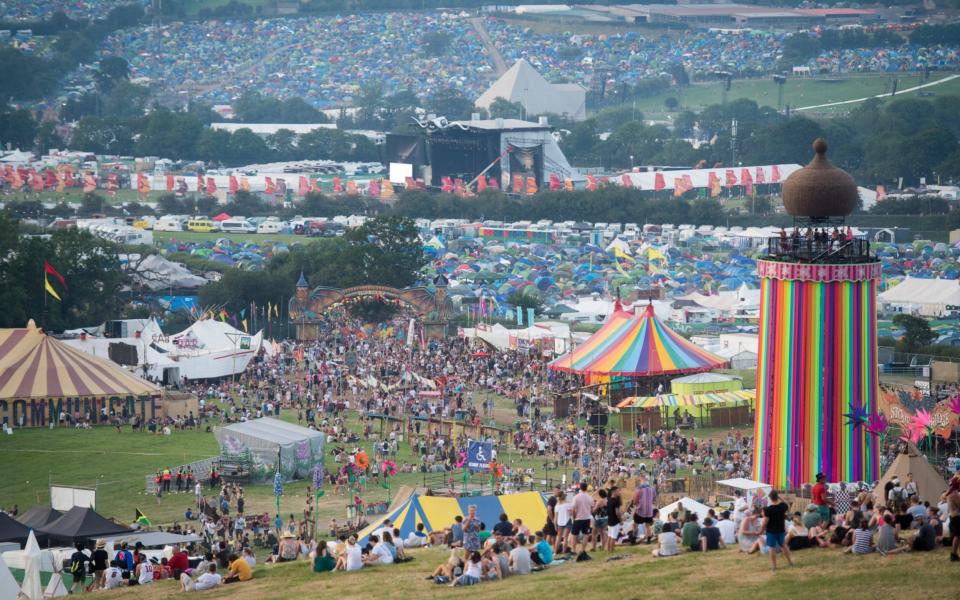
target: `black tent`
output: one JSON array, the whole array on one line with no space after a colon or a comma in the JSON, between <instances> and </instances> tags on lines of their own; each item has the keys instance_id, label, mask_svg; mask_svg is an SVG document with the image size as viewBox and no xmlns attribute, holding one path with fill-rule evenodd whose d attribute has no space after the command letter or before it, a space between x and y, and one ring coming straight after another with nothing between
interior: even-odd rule
<instances>
[{"instance_id":1,"label":"black tent","mask_svg":"<svg viewBox=\"0 0 960 600\"><path fill-rule=\"evenodd\" d=\"M44 529L47 525L60 518L64 513L53 509L49 506L37 505L32 507L17 518L20 523L36 531Z\"/></svg>"},{"instance_id":2,"label":"black tent","mask_svg":"<svg viewBox=\"0 0 960 600\"><path fill-rule=\"evenodd\" d=\"M77 506L72 508L61 517L42 529L51 539L57 541L82 542L106 536L130 533L131 529L108 520L91 509Z\"/></svg>"},{"instance_id":3,"label":"black tent","mask_svg":"<svg viewBox=\"0 0 960 600\"><path fill-rule=\"evenodd\" d=\"M0 542L14 542L24 546L32 528L24 525L11 516L5 513L0 513ZM36 533L37 541L42 544L46 541L46 535L40 533Z\"/></svg>"}]
</instances>

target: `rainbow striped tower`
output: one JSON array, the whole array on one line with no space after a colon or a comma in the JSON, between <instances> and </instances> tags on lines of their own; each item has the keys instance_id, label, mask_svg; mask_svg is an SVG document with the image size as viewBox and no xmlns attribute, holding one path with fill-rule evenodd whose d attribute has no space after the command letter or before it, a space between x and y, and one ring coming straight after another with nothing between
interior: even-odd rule
<instances>
[{"instance_id":1,"label":"rainbow striped tower","mask_svg":"<svg viewBox=\"0 0 960 600\"><path fill-rule=\"evenodd\" d=\"M826 161L826 142L816 140L814 161L785 180L783 192L785 207L794 217L794 230L768 241L767 256L757 262L761 289L755 433L754 478L780 489L795 488L812 481L822 471L830 482L873 481L880 477L878 440L847 414L868 415L876 413L878 389L876 314L876 293L882 265L871 255L868 241L851 237L843 221L857 203L857 187L849 175Z\"/></svg>"}]
</instances>

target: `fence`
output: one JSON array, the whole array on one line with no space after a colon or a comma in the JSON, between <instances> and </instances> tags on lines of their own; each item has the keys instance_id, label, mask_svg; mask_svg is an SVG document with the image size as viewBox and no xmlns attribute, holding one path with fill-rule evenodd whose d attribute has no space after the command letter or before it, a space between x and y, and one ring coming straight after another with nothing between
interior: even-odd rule
<instances>
[{"instance_id":1,"label":"fence","mask_svg":"<svg viewBox=\"0 0 960 600\"><path fill-rule=\"evenodd\" d=\"M175 477L177 472L181 469L192 469L196 480L202 483L209 480L209 474L213 465L219 462L221 456L217 455L174 467L171 467L172 476ZM155 474L145 475L145 491L151 494L155 494L157 489L155 478ZM189 493L193 490L187 490Z\"/></svg>"}]
</instances>

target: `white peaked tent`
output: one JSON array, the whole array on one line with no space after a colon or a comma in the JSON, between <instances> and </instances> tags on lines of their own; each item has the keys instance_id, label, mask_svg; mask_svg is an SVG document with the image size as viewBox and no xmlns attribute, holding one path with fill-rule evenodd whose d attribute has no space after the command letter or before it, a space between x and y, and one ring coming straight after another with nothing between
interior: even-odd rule
<instances>
[{"instance_id":1,"label":"white peaked tent","mask_svg":"<svg viewBox=\"0 0 960 600\"><path fill-rule=\"evenodd\" d=\"M42 600L43 594L40 575L41 567L41 552L33 531L31 531L24 549L25 567L24 577L21 588L21 595L30 600Z\"/></svg>"},{"instance_id":2,"label":"white peaked tent","mask_svg":"<svg viewBox=\"0 0 960 600\"><path fill-rule=\"evenodd\" d=\"M673 503L659 509L661 519L665 520L667 516L678 509L681 503L685 511L697 514L698 518L698 522L702 524L703 520L707 517L710 508L699 502L688 497L684 497Z\"/></svg>"},{"instance_id":3,"label":"white peaked tent","mask_svg":"<svg viewBox=\"0 0 960 600\"><path fill-rule=\"evenodd\" d=\"M531 116L549 113L564 115L575 120L582 120L586 118L585 89L577 83L551 84L524 59L520 59L483 93L474 104L480 108L489 109L490 105L498 98L523 105L527 114Z\"/></svg>"},{"instance_id":4,"label":"white peaked tent","mask_svg":"<svg viewBox=\"0 0 960 600\"><path fill-rule=\"evenodd\" d=\"M0 600L16 600L19 594L20 589L14 577L0 555Z\"/></svg>"}]
</instances>

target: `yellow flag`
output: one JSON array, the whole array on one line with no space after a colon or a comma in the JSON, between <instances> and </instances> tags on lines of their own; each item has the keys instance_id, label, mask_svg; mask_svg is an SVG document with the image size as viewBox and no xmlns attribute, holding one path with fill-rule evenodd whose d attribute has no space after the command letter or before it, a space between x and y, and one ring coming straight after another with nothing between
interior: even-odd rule
<instances>
[{"instance_id":1,"label":"yellow flag","mask_svg":"<svg viewBox=\"0 0 960 600\"><path fill-rule=\"evenodd\" d=\"M245 332L249 332L247 319L243 319L242 322L243 327Z\"/></svg>"},{"instance_id":2,"label":"yellow flag","mask_svg":"<svg viewBox=\"0 0 960 600\"><path fill-rule=\"evenodd\" d=\"M272 310L273 312L272 306L272 302L268 301L268 303L266 313L266 317L269 319L272 315Z\"/></svg>"},{"instance_id":3,"label":"yellow flag","mask_svg":"<svg viewBox=\"0 0 960 600\"><path fill-rule=\"evenodd\" d=\"M50 283L46 275L44 276L45 282L45 290L58 301L62 301L60 297Z\"/></svg>"},{"instance_id":4,"label":"yellow flag","mask_svg":"<svg viewBox=\"0 0 960 600\"><path fill-rule=\"evenodd\" d=\"M634 261L635 259L619 247L614 245L614 253L615 257L629 261Z\"/></svg>"}]
</instances>

